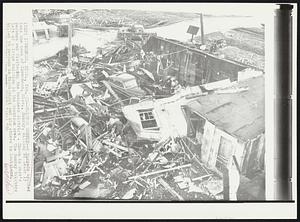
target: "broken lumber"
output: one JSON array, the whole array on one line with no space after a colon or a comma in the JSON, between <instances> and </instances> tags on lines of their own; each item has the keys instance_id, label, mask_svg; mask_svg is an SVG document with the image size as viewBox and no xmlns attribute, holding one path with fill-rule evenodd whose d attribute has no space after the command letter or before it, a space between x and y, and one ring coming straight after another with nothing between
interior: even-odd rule
<instances>
[{"instance_id":1,"label":"broken lumber","mask_svg":"<svg viewBox=\"0 0 300 222\"><path fill-rule=\"evenodd\" d=\"M116 99L119 101L120 101L121 105L125 105L124 104L117 94L115 92L111 87L109 83L106 81L102 81L102 82L108 90L115 98Z\"/></svg>"},{"instance_id":2,"label":"broken lumber","mask_svg":"<svg viewBox=\"0 0 300 222\"><path fill-rule=\"evenodd\" d=\"M87 148L89 151L92 147L92 134L91 127L92 126L88 125L85 127L86 141Z\"/></svg>"},{"instance_id":3,"label":"broken lumber","mask_svg":"<svg viewBox=\"0 0 300 222\"><path fill-rule=\"evenodd\" d=\"M129 152L129 148L125 147L122 146L108 141L106 140L105 140L102 142L106 145L111 146L115 148L119 149L126 152Z\"/></svg>"},{"instance_id":4,"label":"broken lumber","mask_svg":"<svg viewBox=\"0 0 300 222\"><path fill-rule=\"evenodd\" d=\"M65 178L77 176L82 176L95 173L99 171L95 170L91 172L77 173L79 174L66 175L60 177Z\"/></svg>"},{"instance_id":5,"label":"broken lumber","mask_svg":"<svg viewBox=\"0 0 300 222\"><path fill-rule=\"evenodd\" d=\"M191 167L191 164L187 164L185 165L179 166L168 169L161 170L147 173L139 175L129 177L128 179L130 180L131 179L135 179L141 177L149 176L153 175L167 172L180 169L184 168Z\"/></svg>"},{"instance_id":6,"label":"broken lumber","mask_svg":"<svg viewBox=\"0 0 300 222\"><path fill-rule=\"evenodd\" d=\"M35 122L33 123L35 124L44 123L49 121L53 121L55 119L53 118L49 119L47 119ZM56 120L59 119L69 118L73 118L75 116L60 116L62 117L57 117Z\"/></svg>"},{"instance_id":7,"label":"broken lumber","mask_svg":"<svg viewBox=\"0 0 300 222\"><path fill-rule=\"evenodd\" d=\"M108 134L109 134L108 130L107 132L105 132L94 139L93 142L95 142L95 141L100 139L107 135Z\"/></svg>"},{"instance_id":8,"label":"broken lumber","mask_svg":"<svg viewBox=\"0 0 300 222\"><path fill-rule=\"evenodd\" d=\"M79 186L80 189L83 189L90 185L92 183L90 181L86 181L80 185Z\"/></svg>"},{"instance_id":9,"label":"broken lumber","mask_svg":"<svg viewBox=\"0 0 300 222\"><path fill-rule=\"evenodd\" d=\"M38 114L42 113L47 112L57 111L58 109L67 108L67 106L61 106L63 107L52 108L46 109L42 109L34 111L34 114Z\"/></svg>"},{"instance_id":10,"label":"broken lumber","mask_svg":"<svg viewBox=\"0 0 300 222\"><path fill-rule=\"evenodd\" d=\"M180 200L184 200L184 198L182 197L174 190L172 188L166 181L161 178L158 178L158 180L164 188L169 191L169 193L173 194L172 195Z\"/></svg>"},{"instance_id":11,"label":"broken lumber","mask_svg":"<svg viewBox=\"0 0 300 222\"><path fill-rule=\"evenodd\" d=\"M108 148L107 147L108 152L109 152L115 155L120 158L123 156L112 149Z\"/></svg>"},{"instance_id":12,"label":"broken lumber","mask_svg":"<svg viewBox=\"0 0 300 222\"><path fill-rule=\"evenodd\" d=\"M206 175L194 178L191 180L194 181L201 180L207 177L213 176L213 174L209 174L207 175Z\"/></svg>"}]
</instances>

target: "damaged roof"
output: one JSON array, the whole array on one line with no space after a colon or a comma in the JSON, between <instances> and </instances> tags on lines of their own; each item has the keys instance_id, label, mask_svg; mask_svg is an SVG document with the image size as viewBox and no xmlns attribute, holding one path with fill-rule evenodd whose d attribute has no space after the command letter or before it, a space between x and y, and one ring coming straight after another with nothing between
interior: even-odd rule
<instances>
[{"instance_id":1,"label":"damaged roof","mask_svg":"<svg viewBox=\"0 0 300 222\"><path fill-rule=\"evenodd\" d=\"M264 97L264 76L257 77L242 81L237 83L236 87L247 87L248 90L232 93L228 93L220 94L216 93L203 96L196 100L190 102L187 106L211 122L219 128L243 141L254 138L265 131Z\"/></svg>"}]
</instances>

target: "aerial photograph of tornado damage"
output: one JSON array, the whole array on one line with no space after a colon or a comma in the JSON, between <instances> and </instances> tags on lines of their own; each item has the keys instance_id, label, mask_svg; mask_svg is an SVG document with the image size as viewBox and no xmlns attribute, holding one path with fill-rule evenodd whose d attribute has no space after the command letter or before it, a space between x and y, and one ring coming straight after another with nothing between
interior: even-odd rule
<instances>
[{"instance_id":1,"label":"aerial photograph of tornado damage","mask_svg":"<svg viewBox=\"0 0 300 222\"><path fill-rule=\"evenodd\" d=\"M265 200L265 98L264 87L265 35L264 24L255 17L244 15L227 15L174 11L152 11L148 9L100 9L37 9L32 11L33 69L33 113L34 190L35 200L54 200L153 201L157 202L182 201L224 201Z\"/></svg>"}]
</instances>

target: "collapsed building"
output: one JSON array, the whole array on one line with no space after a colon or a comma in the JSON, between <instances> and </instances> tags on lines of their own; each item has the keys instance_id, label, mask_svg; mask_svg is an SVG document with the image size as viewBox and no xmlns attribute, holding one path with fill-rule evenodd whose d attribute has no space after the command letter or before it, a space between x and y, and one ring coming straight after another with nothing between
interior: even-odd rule
<instances>
[{"instance_id":1,"label":"collapsed building","mask_svg":"<svg viewBox=\"0 0 300 222\"><path fill-rule=\"evenodd\" d=\"M142 140L146 139L150 140L157 141L163 140L170 136L177 137L186 136L187 128L186 120L182 113L182 106L190 100L196 96L204 94L201 90L199 86L193 86L195 87L190 87L170 97L159 99L155 99L151 98L140 101L139 103L123 107L122 110L126 119L128 120L137 135L138 139Z\"/></svg>"},{"instance_id":2,"label":"collapsed building","mask_svg":"<svg viewBox=\"0 0 300 222\"><path fill-rule=\"evenodd\" d=\"M123 113L140 139L151 139L159 141L171 137L184 137L185 142L192 152L196 154L201 162L208 168L222 176L225 169L230 168L236 163L240 174L251 179L258 173L264 172L264 118L264 76L258 76L237 82L228 84L226 88L218 89L211 94L203 93L199 86L192 87L189 93L185 92L183 96L179 93L174 96L165 99L141 101L140 103L123 107ZM210 84L205 86L209 88Z\"/></svg>"},{"instance_id":3,"label":"collapsed building","mask_svg":"<svg viewBox=\"0 0 300 222\"><path fill-rule=\"evenodd\" d=\"M188 133L186 138L189 146L196 152L200 154L201 161L207 167L222 174L229 168L236 167L241 175L251 179L260 174L264 173L265 138L264 105L264 78L261 76L238 82L240 83L232 88L227 89L217 90L215 94L204 96L186 105L184 109L188 120ZM264 187L260 192L252 195L262 195Z\"/></svg>"},{"instance_id":4,"label":"collapsed building","mask_svg":"<svg viewBox=\"0 0 300 222\"><path fill-rule=\"evenodd\" d=\"M221 80L229 78L232 81L237 80L238 72L248 68L259 70L257 67L250 66L236 61L229 60L212 55L197 48L189 45L155 36L151 36L143 47L146 52L153 52L158 55L157 62L154 61L146 66L151 72L157 73L160 69L164 75L174 75L182 85L198 85Z\"/></svg>"},{"instance_id":5,"label":"collapsed building","mask_svg":"<svg viewBox=\"0 0 300 222\"><path fill-rule=\"evenodd\" d=\"M201 160L207 167L222 170L222 165L226 167L230 165L233 154L236 158L238 163L241 168L241 172L246 174L251 178L255 170L253 167L257 167L263 171L264 137L264 95L263 91L264 87L264 78L261 76L240 82L232 88L218 90L213 94L200 97L184 106L184 114L186 115L188 127L187 136L190 146L196 150L200 150Z\"/></svg>"},{"instance_id":6,"label":"collapsed building","mask_svg":"<svg viewBox=\"0 0 300 222\"><path fill-rule=\"evenodd\" d=\"M112 199L165 200L264 199L264 188L261 184L264 176L264 77L261 71L247 65L217 57L185 44L160 38L152 34L148 36L143 33L142 41L138 43L126 38L114 48L99 51L97 55L91 56L86 52L77 50L73 57L73 68L70 72L66 71L66 48L55 56L38 63L40 72L35 78L34 103L35 198L89 198ZM256 190L252 191L247 186L258 181L260 186L249 186ZM238 176L233 176L231 169L237 172ZM123 39L126 32L122 32Z\"/></svg>"}]
</instances>

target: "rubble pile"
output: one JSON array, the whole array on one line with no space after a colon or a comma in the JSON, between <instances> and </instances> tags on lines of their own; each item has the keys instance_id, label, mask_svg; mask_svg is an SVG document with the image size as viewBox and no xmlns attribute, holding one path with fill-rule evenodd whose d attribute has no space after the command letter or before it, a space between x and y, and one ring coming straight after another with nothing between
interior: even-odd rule
<instances>
[{"instance_id":1,"label":"rubble pile","mask_svg":"<svg viewBox=\"0 0 300 222\"><path fill-rule=\"evenodd\" d=\"M36 194L41 198L52 198L65 197L119 199L144 199L155 200L168 199L172 200L197 199L202 196L203 198L216 199L204 185L204 182L213 179L212 174L207 173L203 175L197 168L199 166L192 162L186 155L179 143L149 144L144 144L133 142L130 147L126 141L124 132L119 131L117 125L98 136L92 136L91 142L80 133L84 131L82 128L78 131L76 129L64 131L63 129L69 123L65 123L59 130L52 130L53 125L49 124L42 124L37 131L42 132L35 136L35 165L36 169L35 182ZM203 167L202 171L207 170Z\"/></svg>"},{"instance_id":2,"label":"rubble pile","mask_svg":"<svg viewBox=\"0 0 300 222\"><path fill-rule=\"evenodd\" d=\"M256 67L263 70L265 61L264 56L264 38L264 25L260 28L236 28L229 30L225 32L213 32L205 35L205 45L199 46L199 48L217 56L242 63L251 66ZM196 46L198 46L197 42L198 43L202 41L199 36L195 37Z\"/></svg>"},{"instance_id":3,"label":"rubble pile","mask_svg":"<svg viewBox=\"0 0 300 222\"><path fill-rule=\"evenodd\" d=\"M175 23L183 20L196 18L198 16L193 13L188 13L162 12L129 10L121 9L110 9L112 10L104 9L96 9L92 10L85 10L81 11L74 16L76 26L80 27L90 25L99 25L103 27L121 27L126 26L129 24L139 23L146 27L153 27L162 25Z\"/></svg>"},{"instance_id":4,"label":"rubble pile","mask_svg":"<svg viewBox=\"0 0 300 222\"><path fill-rule=\"evenodd\" d=\"M150 60L157 59L156 55L143 52L138 44L130 41L126 41L111 49L99 49L97 54L90 56L86 50L79 46L73 46L72 70L68 69L67 48L59 52L55 57L40 62L36 64L34 76L34 119L35 197L43 199L64 198L88 198L109 199L164 200L219 199L222 195L222 181L206 168L200 162L191 152L185 143L183 138L174 138L170 137L160 141L140 141L122 113L122 107L129 104L137 103L146 98L158 98L172 96L180 85L172 76L162 80L158 75L150 73L145 67Z\"/></svg>"}]
</instances>

